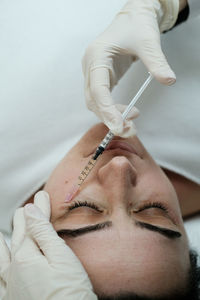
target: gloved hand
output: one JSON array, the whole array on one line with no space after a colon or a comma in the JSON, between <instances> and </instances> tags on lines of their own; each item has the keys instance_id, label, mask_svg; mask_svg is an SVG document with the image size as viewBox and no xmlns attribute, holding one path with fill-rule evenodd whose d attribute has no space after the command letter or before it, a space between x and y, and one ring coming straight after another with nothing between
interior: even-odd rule
<instances>
[{"instance_id":1,"label":"gloved hand","mask_svg":"<svg viewBox=\"0 0 200 300\"><path fill-rule=\"evenodd\" d=\"M6 275L4 278L4 274L5 276L7 270L10 265L10 252L5 241L2 233L0 231L0 299L2 300L5 295L6 291L6 285L7 287L6 280Z\"/></svg>"},{"instance_id":2,"label":"gloved hand","mask_svg":"<svg viewBox=\"0 0 200 300\"><path fill-rule=\"evenodd\" d=\"M9 256L9 252L1 237L1 248L0 253L1 261L0 273L2 280L6 286L6 293L3 300L11 300L15 299L22 300L36 300L40 299L45 300L64 300L68 299L81 300L97 300L97 296L93 293L91 284L87 274L80 262L73 252L57 234L49 222L50 212L50 206L47 192L38 192L35 197L35 205L29 204L24 207L17 210L14 219L14 230L11 245L11 262Z\"/></svg>"},{"instance_id":3,"label":"gloved hand","mask_svg":"<svg viewBox=\"0 0 200 300\"><path fill-rule=\"evenodd\" d=\"M111 24L87 49L82 61L85 80L85 92L87 107L97 115L114 134L123 137L129 137L135 133L132 122L123 122L122 117L111 96L112 89L134 61L140 58L152 75L160 82L169 85L175 82L176 78L174 73L169 66L161 48L160 41L160 33L169 29L173 26L178 16L179 4L179 0L129 0L115 18Z\"/></svg>"}]
</instances>

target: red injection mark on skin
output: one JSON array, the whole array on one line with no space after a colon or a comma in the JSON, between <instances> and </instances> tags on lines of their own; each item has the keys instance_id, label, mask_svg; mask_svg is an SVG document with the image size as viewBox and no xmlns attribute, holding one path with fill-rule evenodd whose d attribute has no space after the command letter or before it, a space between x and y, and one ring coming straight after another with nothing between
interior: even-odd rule
<instances>
[{"instance_id":1,"label":"red injection mark on skin","mask_svg":"<svg viewBox=\"0 0 200 300\"><path fill-rule=\"evenodd\" d=\"M67 195L65 201L63 202L67 203L71 201L77 193L80 187L78 185L74 185L70 191Z\"/></svg>"}]
</instances>

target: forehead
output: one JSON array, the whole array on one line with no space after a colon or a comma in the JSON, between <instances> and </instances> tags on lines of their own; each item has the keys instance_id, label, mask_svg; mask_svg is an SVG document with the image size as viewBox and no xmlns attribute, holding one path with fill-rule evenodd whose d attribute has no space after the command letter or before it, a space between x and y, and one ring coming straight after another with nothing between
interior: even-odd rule
<instances>
[{"instance_id":1,"label":"forehead","mask_svg":"<svg viewBox=\"0 0 200 300\"><path fill-rule=\"evenodd\" d=\"M180 277L180 273L183 274L185 273L186 260L184 254L184 266L182 263L183 259L180 245L177 242L168 240L158 234L137 228L127 231L123 229L110 228L100 232L96 232L74 239L69 239L67 243L79 258L87 271L93 283L101 289L103 284L105 289L109 281L109 286L123 286L123 288L129 289L131 284L131 286L139 290L147 281L146 288L147 290L151 286L157 286L158 282L161 283L170 281L174 274L179 274L177 278Z\"/></svg>"},{"instance_id":2,"label":"forehead","mask_svg":"<svg viewBox=\"0 0 200 300\"><path fill-rule=\"evenodd\" d=\"M67 239L67 243L75 252L79 257L84 258L87 262L87 258L97 265L103 261L107 262L108 259L112 263L118 263L125 265L131 261L137 264L150 264L155 266L163 261L168 262L178 261L181 253L185 245L182 240L170 240L166 237L162 236L158 233L137 227L133 224L127 225L120 223L116 225L96 232L92 232L79 237Z\"/></svg>"}]
</instances>

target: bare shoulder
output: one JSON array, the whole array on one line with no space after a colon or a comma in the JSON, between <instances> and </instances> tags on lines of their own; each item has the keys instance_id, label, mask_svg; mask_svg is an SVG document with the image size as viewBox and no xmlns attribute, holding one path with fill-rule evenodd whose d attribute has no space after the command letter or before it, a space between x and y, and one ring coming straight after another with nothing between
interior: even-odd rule
<instances>
[{"instance_id":1,"label":"bare shoulder","mask_svg":"<svg viewBox=\"0 0 200 300\"><path fill-rule=\"evenodd\" d=\"M163 170L170 180L174 187L178 196L181 209L183 217L186 218L196 214L200 214L200 185L199 185L188 179L180 175L165 169Z\"/></svg>"}]
</instances>

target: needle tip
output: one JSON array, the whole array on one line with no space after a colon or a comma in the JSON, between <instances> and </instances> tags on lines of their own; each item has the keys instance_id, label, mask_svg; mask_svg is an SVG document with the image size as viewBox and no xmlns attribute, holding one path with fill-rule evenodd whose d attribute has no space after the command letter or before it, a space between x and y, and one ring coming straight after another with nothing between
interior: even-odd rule
<instances>
[{"instance_id":1,"label":"needle tip","mask_svg":"<svg viewBox=\"0 0 200 300\"><path fill-rule=\"evenodd\" d=\"M78 191L79 190L79 186L75 185L74 185L72 189L67 195L65 200L63 201L66 203L70 202Z\"/></svg>"}]
</instances>

